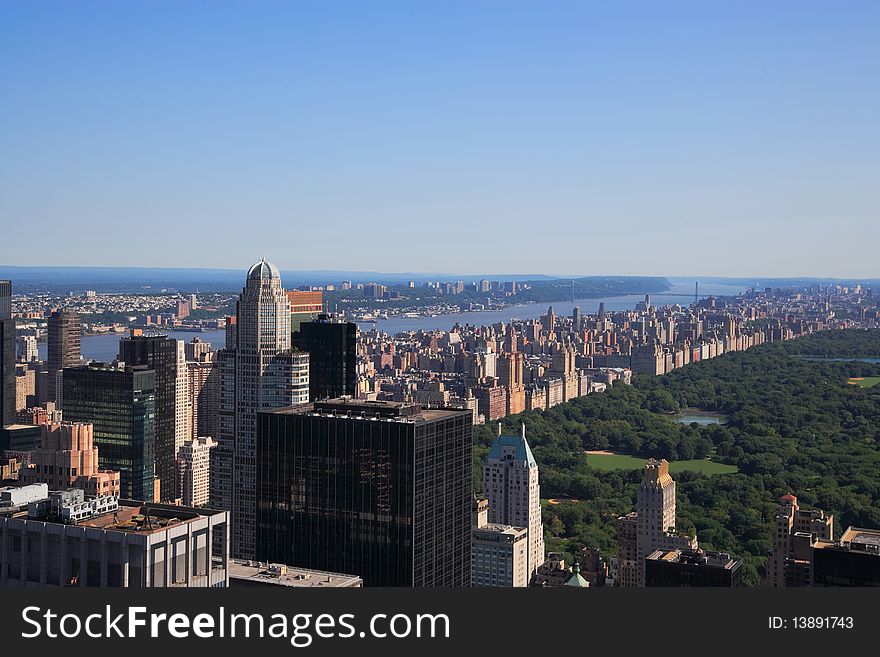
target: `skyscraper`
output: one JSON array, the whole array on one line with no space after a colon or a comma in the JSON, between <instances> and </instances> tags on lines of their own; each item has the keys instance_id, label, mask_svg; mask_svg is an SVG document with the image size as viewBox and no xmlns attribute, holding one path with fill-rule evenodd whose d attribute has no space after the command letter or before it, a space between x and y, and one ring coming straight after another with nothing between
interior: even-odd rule
<instances>
[{"instance_id":1,"label":"skyscraper","mask_svg":"<svg viewBox=\"0 0 880 657\"><path fill-rule=\"evenodd\" d=\"M177 490L178 481L176 460L177 456L177 438L176 415L178 378L177 374L178 356L178 342L161 335L146 335L133 333L131 337L120 339L119 358L126 365L147 367L155 372L155 445L156 475L160 482L160 489L162 500L173 500L179 497Z\"/></svg>"},{"instance_id":2,"label":"skyscraper","mask_svg":"<svg viewBox=\"0 0 880 657\"><path fill-rule=\"evenodd\" d=\"M11 303L12 289L12 284L10 280L0 280L0 320L9 319L12 317L12 307Z\"/></svg>"},{"instance_id":3,"label":"skyscraper","mask_svg":"<svg viewBox=\"0 0 880 657\"><path fill-rule=\"evenodd\" d=\"M469 586L471 565L472 445L472 414L469 410L429 409L393 402L362 402L338 399L260 413L257 451L259 492L257 524L257 558L314 569L332 569L360 574L366 586Z\"/></svg>"},{"instance_id":4,"label":"skyscraper","mask_svg":"<svg viewBox=\"0 0 880 657\"><path fill-rule=\"evenodd\" d=\"M79 315L75 312L66 310L60 310L52 313L47 322L47 401L58 402L57 376L60 370L78 366L81 361L80 345L81 335L81 324Z\"/></svg>"},{"instance_id":5,"label":"skyscraper","mask_svg":"<svg viewBox=\"0 0 880 657\"><path fill-rule=\"evenodd\" d=\"M684 552L698 550L697 538L675 531L676 515L676 494L675 483L669 474L669 463L665 460L658 461L652 458L646 462L642 480L637 491L636 511L617 518L617 534L619 565L616 587L645 587L646 558L657 550L680 550Z\"/></svg>"},{"instance_id":6,"label":"skyscraper","mask_svg":"<svg viewBox=\"0 0 880 657\"><path fill-rule=\"evenodd\" d=\"M200 354L199 360L188 360L186 364L188 403L190 414L189 426L191 431L189 437L194 439L203 436L209 436L216 439L219 434L219 367L216 359L217 351Z\"/></svg>"},{"instance_id":7,"label":"skyscraper","mask_svg":"<svg viewBox=\"0 0 880 657\"><path fill-rule=\"evenodd\" d=\"M544 538L541 518L539 478L538 467L526 438L526 429L523 423L520 435L502 435L499 422L498 435L491 448L483 472L483 490L488 500L488 523L522 527L528 529L528 550L527 571L529 580L544 560Z\"/></svg>"},{"instance_id":8,"label":"skyscraper","mask_svg":"<svg viewBox=\"0 0 880 657\"><path fill-rule=\"evenodd\" d=\"M767 560L767 585L774 587L788 587L809 585L812 580L812 557L810 546L815 541L832 541L834 532L834 515L827 515L821 510L812 510L802 509L798 504L797 496L786 494L779 498L780 505L775 520L774 544L773 549Z\"/></svg>"},{"instance_id":9,"label":"skyscraper","mask_svg":"<svg viewBox=\"0 0 880 657\"><path fill-rule=\"evenodd\" d=\"M300 323L317 319L323 311L323 291L299 290L291 290L286 292L290 304L291 318L291 329L294 333L299 331Z\"/></svg>"},{"instance_id":10,"label":"skyscraper","mask_svg":"<svg viewBox=\"0 0 880 657\"><path fill-rule=\"evenodd\" d=\"M645 586L645 559L653 552L665 546L664 535L675 529L676 517L676 492L675 483L669 474L669 463L665 460L658 461L651 459L645 465L642 481L637 491L636 511L637 515L637 540L638 586Z\"/></svg>"},{"instance_id":11,"label":"skyscraper","mask_svg":"<svg viewBox=\"0 0 880 657\"><path fill-rule=\"evenodd\" d=\"M211 463L210 492L210 504L212 508L231 511L233 507L233 477L235 446L235 361L236 352L234 348L217 350L215 360L217 395L217 418L215 439L217 444L210 452Z\"/></svg>"},{"instance_id":12,"label":"skyscraper","mask_svg":"<svg viewBox=\"0 0 880 657\"><path fill-rule=\"evenodd\" d=\"M16 402L16 384L15 363L16 357L15 334L15 321L11 316L11 282L3 279L0 283L0 428L14 422Z\"/></svg>"},{"instance_id":13,"label":"skyscraper","mask_svg":"<svg viewBox=\"0 0 880 657\"><path fill-rule=\"evenodd\" d=\"M308 355L291 351L290 303L281 282L279 269L262 259L253 265L247 273L246 283L237 305L235 367L235 434L233 480L233 555L239 558L253 558L255 550L256 475L256 435L258 411L308 402Z\"/></svg>"},{"instance_id":14,"label":"skyscraper","mask_svg":"<svg viewBox=\"0 0 880 657\"><path fill-rule=\"evenodd\" d=\"M153 371L143 366L119 368L99 363L93 363L87 366L65 369L63 377L63 394L65 401L64 417L66 421L93 423L94 444L99 450L102 468L120 472L120 494L122 498L153 502L155 447L155 376Z\"/></svg>"},{"instance_id":15,"label":"skyscraper","mask_svg":"<svg viewBox=\"0 0 880 657\"><path fill-rule=\"evenodd\" d=\"M189 375L187 367L185 344L183 340L176 340L177 349L176 358L175 423L175 444L174 451L176 457L184 442L192 438L192 413L191 396L189 390ZM176 497L181 497L179 485Z\"/></svg>"},{"instance_id":16,"label":"skyscraper","mask_svg":"<svg viewBox=\"0 0 880 657\"><path fill-rule=\"evenodd\" d=\"M357 325L328 315L320 315L317 320L300 323L298 332L294 334L294 343L299 349L309 353L309 389L310 401L346 396L355 396L357 391Z\"/></svg>"},{"instance_id":17,"label":"skyscraper","mask_svg":"<svg viewBox=\"0 0 880 657\"><path fill-rule=\"evenodd\" d=\"M199 507L208 504L210 489L210 451L217 446L211 437L200 437L186 440L179 450L177 463L180 480L179 489L181 493L180 497L184 506Z\"/></svg>"}]
</instances>

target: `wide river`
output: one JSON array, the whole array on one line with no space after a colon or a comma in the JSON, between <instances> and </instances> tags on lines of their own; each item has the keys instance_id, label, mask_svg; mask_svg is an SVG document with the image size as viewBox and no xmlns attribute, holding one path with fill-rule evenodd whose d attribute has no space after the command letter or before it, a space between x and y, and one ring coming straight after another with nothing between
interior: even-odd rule
<instances>
[{"instance_id":1,"label":"wide river","mask_svg":"<svg viewBox=\"0 0 880 657\"><path fill-rule=\"evenodd\" d=\"M644 300L644 294L625 295L555 302L514 305L498 310L462 312L429 317L380 319L375 323L360 323L361 330L366 331L376 328L391 334L406 331L431 330L448 330L456 324L484 325L536 318L546 313L547 307L552 305L557 315L569 315L575 306L579 306L583 314L596 314L600 303L604 302L606 311L616 311L634 309L637 303ZM107 362L112 361L118 353L119 339L126 334L84 335L81 340L81 351L84 358ZM651 295L652 303L658 306L679 304L685 307L693 302L693 283L685 285L677 285L665 292ZM225 330L201 331L168 331L168 337L189 342L197 335L201 340L211 343L215 350L225 347ZM700 299L712 295L735 295L742 291L741 287L720 284L700 285ZM39 347L40 357L45 360L47 348L44 342Z\"/></svg>"}]
</instances>

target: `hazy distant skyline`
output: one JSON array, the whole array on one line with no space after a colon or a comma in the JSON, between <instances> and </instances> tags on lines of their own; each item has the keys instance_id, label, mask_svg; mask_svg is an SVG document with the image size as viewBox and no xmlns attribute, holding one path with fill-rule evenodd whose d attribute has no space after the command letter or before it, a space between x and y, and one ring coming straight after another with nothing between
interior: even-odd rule
<instances>
[{"instance_id":1,"label":"hazy distant skyline","mask_svg":"<svg viewBox=\"0 0 880 657\"><path fill-rule=\"evenodd\" d=\"M284 270L439 271L467 274L514 272L587 275L879 277L880 94L875 67L880 58L880 3L872 2L528 2L475 0L447 2L216 2L199 2L3 2L0 11L0 265L138 266L244 268L263 255Z\"/></svg>"}]
</instances>

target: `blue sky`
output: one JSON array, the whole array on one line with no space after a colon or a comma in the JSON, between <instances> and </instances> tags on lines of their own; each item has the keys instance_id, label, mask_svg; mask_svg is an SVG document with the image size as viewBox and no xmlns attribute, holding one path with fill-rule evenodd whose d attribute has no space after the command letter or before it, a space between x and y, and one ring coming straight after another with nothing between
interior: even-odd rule
<instances>
[{"instance_id":1,"label":"blue sky","mask_svg":"<svg viewBox=\"0 0 880 657\"><path fill-rule=\"evenodd\" d=\"M262 255L286 269L683 275L801 275L878 276L880 161L880 2L576 2L456 1L190 2L51 2L4 0L0 8L0 264L244 267Z\"/></svg>"}]
</instances>

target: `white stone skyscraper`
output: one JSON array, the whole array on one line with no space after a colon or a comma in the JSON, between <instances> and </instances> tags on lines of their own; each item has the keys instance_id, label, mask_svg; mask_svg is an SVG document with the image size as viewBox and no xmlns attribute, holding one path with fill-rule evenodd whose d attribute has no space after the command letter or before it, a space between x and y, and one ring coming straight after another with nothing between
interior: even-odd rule
<instances>
[{"instance_id":1,"label":"white stone skyscraper","mask_svg":"<svg viewBox=\"0 0 880 657\"><path fill-rule=\"evenodd\" d=\"M178 486L183 506L198 507L208 504L210 495L210 466L211 462L210 451L216 447L216 443L211 437L201 437L194 439L187 439L179 449L177 462L180 481Z\"/></svg>"},{"instance_id":2,"label":"white stone skyscraper","mask_svg":"<svg viewBox=\"0 0 880 657\"><path fill-rule=\"evenodd\" d=\"M279 269L262 259L253 265L247 273L246 283L237 305L237 334L235 350L235 437L233 471L233 556L252 560L255 550L256 478L256 432L258 411L308 402L308 355L291 351L290 303L281 283Z\"/></svg>"},{"instance_id":3,"label":"white stone skyscraper","mask_svg":"<svg viewBox=\"0 0 880 657\"><path fill-rule=\"evenodd\" d=\"M192 431L192 412L189 389L189 379L186 364L184 341L178 339L176 354L175 431L175 457L185 441L191 437Z\"/></svg>"},{"instance_id":4,"label":"white stone skyscraper","mask_svg":"<svg viewBox=\"0 0 880 657\"><path fill-rule=\"evenodd\" d=\"M526 431L524 423L520 435L502 435L499 423L499 433L490 450L483 474L483 491L488 500L488 522L526 528L528 532L528 561L527 565L528 581L545 559L543 530L541 518L539 475L537 464L526 439Z\"/></svg>"}]
</instances>

